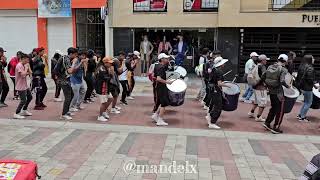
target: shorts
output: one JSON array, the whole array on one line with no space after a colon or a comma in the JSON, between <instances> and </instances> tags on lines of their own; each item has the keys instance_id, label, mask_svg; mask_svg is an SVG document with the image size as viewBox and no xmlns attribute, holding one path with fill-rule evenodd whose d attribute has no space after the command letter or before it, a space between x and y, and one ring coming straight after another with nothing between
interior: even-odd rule
<instances>
[{"instance_id":1,"label":"shorts","mask_svg":"<svg viewBox=\"0 0 320 180\"><path fill-rule=\"evenodd\" d=\"M120 91L119 87L118 87L114 85L110 85L109 90L109 91L113 98L114 97L118 97L120 93Z\"/></svg>"},{"instance_id":2,"label":"shorts","mask_svg":"<svg viewBox=\"0 0 320 180\"><path fill-rule=\"evenodd\" d=\"M109 94L105 95L99 95L98 94L99 98L101 104L107 103L108 99L111 99L113 97Z\"/></svg>"},{"instance_id":3,"label":"shorts","mask_svg":"<svg viewBox=\"0 0 320 180\"><path fill-rule=\"evenodd\" d=\"M161 107L166 107L170 105L168 90L166 87L159 87L156 89L157 103L161 105Z\"/></svg>"},{"instance_id":4,"label":"shorts","mask_svg":"<svg viewBox=\"0 0 320 180\"><path fill-rule=\"evenodd\" d=\"M259 106L257 107L263 107L263 108L267 106L267 99L268 95L267 94L267 90L255 90L254 88L254 98L255 96L254 104L257 105Z\"/></svg>"}]
</instances>

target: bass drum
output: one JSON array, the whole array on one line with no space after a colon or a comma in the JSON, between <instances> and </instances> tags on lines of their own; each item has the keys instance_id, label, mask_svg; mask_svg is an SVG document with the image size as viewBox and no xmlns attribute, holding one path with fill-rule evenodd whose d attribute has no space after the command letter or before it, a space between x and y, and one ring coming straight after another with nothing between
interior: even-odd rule
<instances>
[{"instance_id":1,"label":"bass drum","mask_svg":"<svg viewBox=\"0 0 320 180\"><path fill-rule=\"evenodd\" d=\"M238 102L240 93L240 88L237 84L230 82L223 82L230 86L230 88L224 87L222 87L222 90L224 95L223 110L226 111L234 111L236 110L238 106Z\"/></svg>"},{"instance_id":2,"label":"bass drum","mask_svg":"<svg viewBox=\"0 0 320 180\"><path fill-rule=\"evenodd\" d=\"M178 67L175 67L174 73L175 72L180 74L182 78L185 78L187 74L187 73L186 69L180 66L176 66Z\"/></svg>"},{"instance_id":3,"label":"bass drum","mask_svg":"<svg viewBox=\"0 0 320 180\"><path fill-rule=\"evenodd\" d=\"M283 86L284 94L285 98L284 107L284 113L290 113L292 110L296 102L296 101L300 94L299 90L296 88L295 87L287 88Z\"/></svg>"},{"instance_id":4,"label":"bass drum","mask_svg":"<svg viewBox=\"0 0 320 180\"><path fill-rule=\"evenodd\" d=\"M171 106L180 106L184 104L186 89L187 89L187 85L183 80L179 79L177 79L171 84L167 84L167 87L169 91L168 93L169 97L169 101Z\"/></svg>"},{"instance_id":5,"label":"bass drum","mask_svg":"<svg viewBox=\"0 0 320 180\"><path fill-rule=\"evenodd\" d=\"M310 108L315 109L320 109L320 94L319 89L318 89L314 87L313 88L313 100L312 104ZM316 86L319 86L319 84L316 84Z\"/></svg>"}]
</instances>

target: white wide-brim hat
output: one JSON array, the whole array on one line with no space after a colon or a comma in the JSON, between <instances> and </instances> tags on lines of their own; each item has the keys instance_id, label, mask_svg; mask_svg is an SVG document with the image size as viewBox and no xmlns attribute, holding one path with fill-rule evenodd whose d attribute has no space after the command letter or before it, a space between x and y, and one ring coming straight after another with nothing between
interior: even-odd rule
<instances>
[{"instance_id":1,"label":"white wide-brim hat","mask_svg":"<svg viewBox=\"0 0 320 180\"><path fill-rule=\"evenodd\" d=\"M216 59L215 57L214 64L214 65L216 68L219 67L229 61L227 60L229 59L224 59L221 57L217 57Z\"/></svg>"}]
</instances>

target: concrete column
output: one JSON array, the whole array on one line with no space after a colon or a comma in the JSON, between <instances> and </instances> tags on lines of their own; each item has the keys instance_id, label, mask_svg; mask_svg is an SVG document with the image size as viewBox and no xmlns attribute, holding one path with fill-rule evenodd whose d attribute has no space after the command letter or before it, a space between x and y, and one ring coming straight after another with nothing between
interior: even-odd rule
<instances>
[{"instance_id":1,"label":"concrete column","mask_svg":"<svg viewBox=\"0 0 320 180\"><path fill-rule=\"evenodd\" d=\"M113 9L112 3L113 5L112 0L109 0L106 5L107 8L108 6L107 15L105 21L105 51L107 56L114 56L113 47L113 36L112 19L112 7Z\"/></svg>"}]
</instances>

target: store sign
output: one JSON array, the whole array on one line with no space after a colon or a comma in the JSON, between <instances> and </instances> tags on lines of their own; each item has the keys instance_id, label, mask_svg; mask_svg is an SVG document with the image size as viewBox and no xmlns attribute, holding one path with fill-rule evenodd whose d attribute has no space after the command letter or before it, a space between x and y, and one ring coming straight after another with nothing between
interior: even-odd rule
<instances>
[{"instance_id":1,"label":"store sign","mask_svg":"<svg viewBox=\"0 0 320 180\"><path fill-rule=\"evenodd\" d=\"M134 6L134 11L166 11L167 4L167 0L133 0Z\"/></svg>"},{"instance_id":2,"label":"store sign","mask_svg":"<svg viewBox=\"0 0 320 180\"><path fill-rule=\"evenodd\" d=\"M71 7L71 0L38 0L38 17L44 18L63 17L70 17L72 16Z\"/></svg>"},{"instance_id":3,"label":"store sign","mask_svg":"<svg viewBox=\"0 0 320 180\"><path fill-rule=\"evenodd\" d=\"M302 22L305 23L314 23L316 25L320 25L320 15L311 15L303 14L302 17Z\"/></svg>"}]
</instances>

